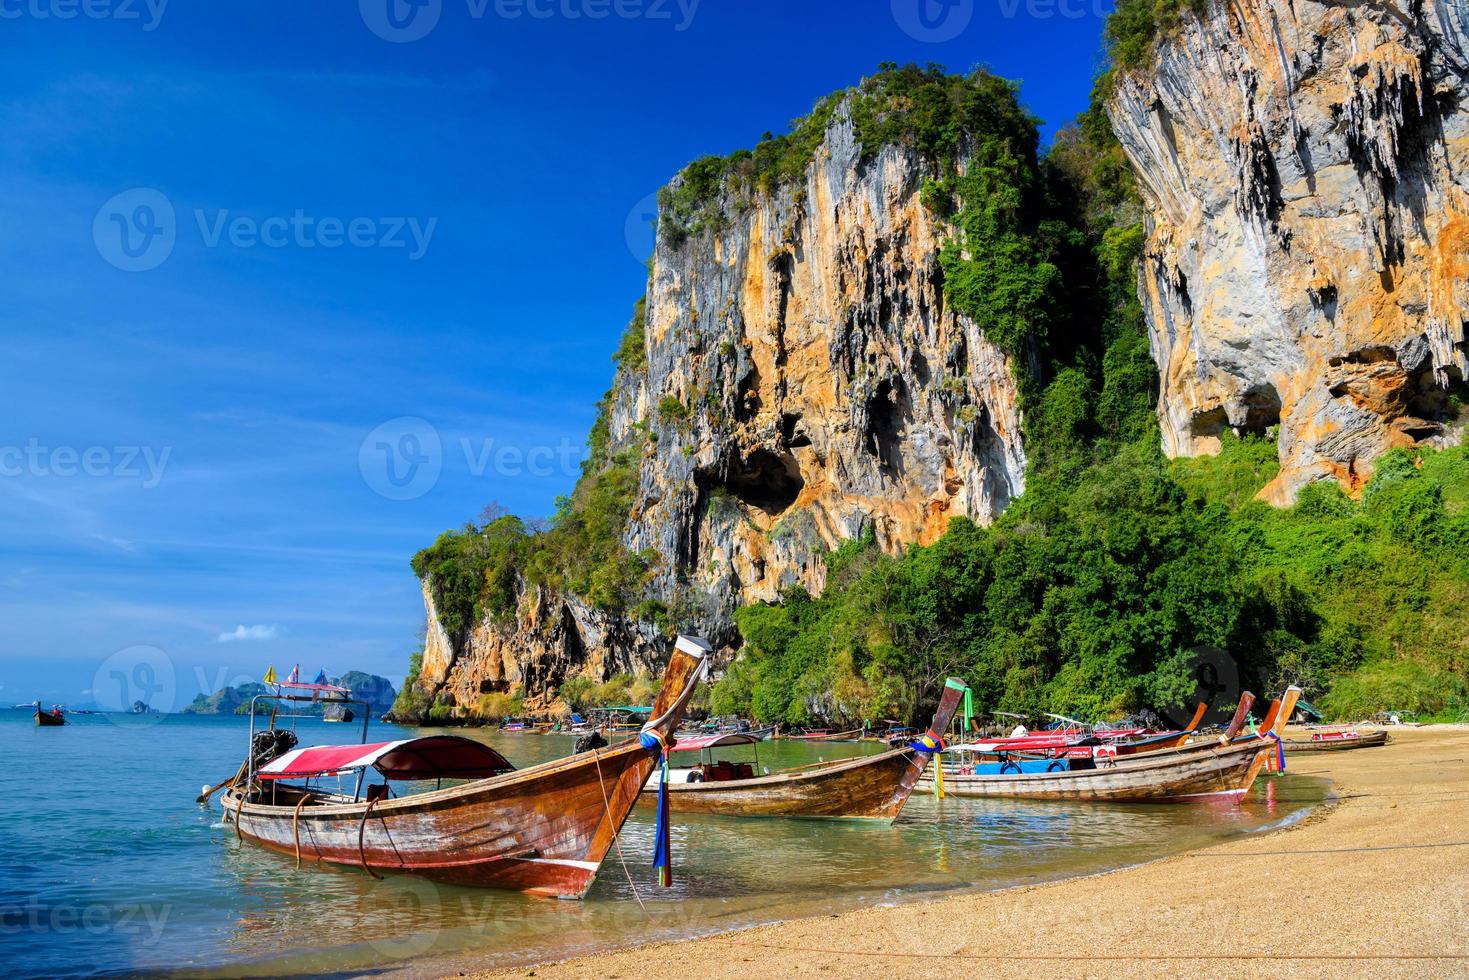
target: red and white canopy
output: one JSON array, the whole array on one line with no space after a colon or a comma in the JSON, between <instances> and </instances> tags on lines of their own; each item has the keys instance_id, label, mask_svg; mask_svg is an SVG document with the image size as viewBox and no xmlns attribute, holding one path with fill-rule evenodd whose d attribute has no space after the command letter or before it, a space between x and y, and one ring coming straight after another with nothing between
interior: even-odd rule
<instances>
[{"instance_id":1,"label":"red and white canopy","mask_svg":"<svg viewBox=\"0 0 1469 980\"><path fill-rule=\"evenodd\" d=\"M761 740L758 736L744 733L722 733L722 734L682 737L678 738L672 750L676 752L697 751L710 748L755 743Z\"/></svg>"},{"instance_id":2,"label":"red and white canopy","mask_svg":"<svg viewBox=\"0 0 1469 980\"><path fill-rule=\"evenodd\" d=\"M450 778L479 779L514 771L514 767L499 753L485 744L458 736L438 735L411 739L369 744L306 747L292 750L262 767L256 775L263 780L312 777L354 771L372 766L390 780L408 780Z\"/></svg>"}]
</instances>

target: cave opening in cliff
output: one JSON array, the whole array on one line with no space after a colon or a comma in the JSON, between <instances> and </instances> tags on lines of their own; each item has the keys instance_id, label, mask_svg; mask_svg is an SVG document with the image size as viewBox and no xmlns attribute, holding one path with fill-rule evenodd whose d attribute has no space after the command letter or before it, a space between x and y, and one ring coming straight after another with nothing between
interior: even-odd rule
<instances>
[{"instance_id":1,"label":"cave opening in cliff","mask_svg":"<svg viewBox=\"0 0 1469 980\"><path fill-rule=\"evenodd\" d=\"M901 447L906 410L906 399L901 379L883 379L877 386L873 394L866 402L867 425L864 434L864 446L877 458L881 471L889 477L901 475L903 467Z\"/></svg>"},{"instance_id":2,"label":"cave opening in cliff","mask_svg":"<svg viewBox=\"0 0 1469 980\"><path fill-rule=\"evenodd\" d=\"M1238 434L1245 435L1264 436L1271 427L1279 424L1282 405L1278 392L1274 385L1268 382L1253 386L1240 397L1241 405L1244 410L1243 419L1237 427Z\"/></svg>"},{"instance_id":3,"label":"cave opening in cliff","mask_svg":"<svg viewBox=\"0 0 1469 980\"><path fill-rule=\"evenodd\" d=\"M721 472L699 471L695 475L702 499L706 501L718 490L723 490L748 507L760 510L773 517L782 514L794 504L805 486L796 460L788 453L762 449L756 450L743 459L732 462Z\"/></svg>"}]
</instances>

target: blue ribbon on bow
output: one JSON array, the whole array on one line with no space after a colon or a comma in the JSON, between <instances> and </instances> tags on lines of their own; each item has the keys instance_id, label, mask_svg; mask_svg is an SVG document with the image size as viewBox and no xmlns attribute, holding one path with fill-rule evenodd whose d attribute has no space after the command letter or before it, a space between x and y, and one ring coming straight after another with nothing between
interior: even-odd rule
<instances>
[{"instance_id":1,"label":"blue ribbon on bow","mask_svg":"<svg viewBox=\"0 0 1469 980\"><path fill-rule=\"evenodd\" d=\"M641 731L639 738L640 744L646 749L659 751L661 774L659 786L653 867L659 871L659 883L666 888L672 885L670 853L670 832L667 790L668 778L668 749L665 737L656 729Z\"/></svg>"},{"instance_id":2,"label":"blue ribbon on bow","mask_svg":"<svg viewBox=\"0 0 1469 980\"><path fill-rule=\"evenodd\" d=\"M1287 770L1282 738L1273 730L1266 733L1276 742L1277 750L1278 772L1283 773Z\"/></svg>"}]
</instances>

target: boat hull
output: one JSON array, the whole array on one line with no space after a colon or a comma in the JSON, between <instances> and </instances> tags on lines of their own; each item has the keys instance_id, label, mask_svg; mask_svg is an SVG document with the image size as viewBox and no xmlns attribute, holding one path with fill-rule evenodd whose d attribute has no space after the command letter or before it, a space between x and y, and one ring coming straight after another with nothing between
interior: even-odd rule
<instances>
[{"instance_id":1,"label":"boat hull","mask_svg":"<svg viewBox=\"0 0 1469 980\"><path fill-rule=\"evenodd\" d=\"M1252 738L1248 743L1192 746L1119 758L1115 765L1099 765L1095 769L979 776L944 773L944 791L949 796L988 798L1014 798L1092 802L1178 802L1216 798L1240 798L1248 792L1275 744ZM919 781L918 790L933 786L931 776Z\"/></svg>"},{"instance_id":2,"label":"boat hull","mask_svg":"<svg viewBox=\"0 0 1469 980\"><path fill-rule=\"evenodd\" d=\"M581 753L534 767L429 792L369 802L330 797L312 799L303 787L278 783L247 790L244 784L228 788L222 804L239 837L305 861L360 867L377 877L381 872L404 872L444 882L510 889L548 897L578 898L585 894L660 756L635 738L612 747ZM665 739L674 729L703 671L703 659L684 649L681 637L666 672L651 724Z\"/></svg>"},{"instance_id":3,"label":"boat hull","mask_svg":"<svg viewBox=\"0 0 1469 980\"><path fill-rule=\"evenodd\" d=\"M34 716L35 724L40 727L60 727L66 724L65 716L57 716L41 712L36 712Z\"/></svg>"},{"instance_id":4,"label":"boat hull","mask_svg":"<svg viewBox=\"0 0 1469 980\"><path fill-rule=\"evenodd\" d=\"M812 818L863 818L891 821L896 818L926 766L929 757L909 749L895 749L884 753L750 779L667 784L668 800L671 811L728 815ZM643 803L655 802L659 789L656 780L644 790Z\"/></svg>"},{"instance_id":5,"label":"boat hull","mask_svg":"<svg viewBox=\"0 0 1469 980\"><path fill-rule=\"evenodd\" d=\"M318 806L270 805L248 802L241 807L237 789L225 793L224 809L242 837L295 857L298 839L300 860L370 868L375 871L409 872L439 881L512 889L545 896L580 897L590 887L600 863L655 764L654 753L636 744L572 757L560 771L527 779L519 772L435 792L375 803L369 813L366 803Z\"/></svg>"},{"instance_id":6,"label":"boat hull","mask_svg":"<svg viewBox=\"0 0 1469 980\"><path fill-rule=\"evenodd\" d=\"M1386 745L1388 734L1385 730L1360 734L1356 737L1312 740L1308 739L1284 739L1283 745L1286 752L1290 754L1348 750Z\"/></svg>"}]
</instances>

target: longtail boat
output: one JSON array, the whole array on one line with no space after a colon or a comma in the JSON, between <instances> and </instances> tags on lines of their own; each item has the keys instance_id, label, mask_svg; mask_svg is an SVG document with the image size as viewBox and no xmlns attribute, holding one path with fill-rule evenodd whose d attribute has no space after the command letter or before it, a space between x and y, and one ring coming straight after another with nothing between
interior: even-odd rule
<instances>
[{"instance_id":1,"label":"longtail boat","mask_svg":"<svg viewBox=\"0 0 1469 980\"><path fill-rule=\"evenodd\" d=\"M1195 734L1207 709L1207 705L1199 704L1187 727L1176 731L1153 733L1144 729L1096 729L1090 733L1074 730L1060 732L1044 731L1030 735L1000 737L967 744L966 749L989 761L1000 761L1011 756L1047 758L1089 758L1096 754L1098 748L1115 749L1115 754L1126 755L1183 745Z\"/></svg>"},{"instance_id":2,"label":"longtail boat","mask_svg":"<svg viewBox=\"0 0 1469 980\"><path fill-rule=\"evenodd\" d=\"M1288 753L1305 753L1329 751L1340 751L1385 745L1388 740L1388 733L1384 730L1361 732L1349 728L1349 730L1313 732L1308 738L1283 739L1284 750Z\"/></svg>"},{"instance_id":3,"label":"longtail boat","mask_svg":"<svg viewBox=\"0 0 1469 980\"><path fill-rule=\"evenodd\" d=\"M1246 694L1229 729L1217 739L1128 755L1104 752L1087 759L1064 758L979 764L956 772L944 769L944 793L965 797L1000 797L1097 802L1177 802L1224 798L1243 799L1271 754L1278 751L1278 731L1292 710L1301 691L1292 686L1266 716L1271 725L1247 734L1240 734L1253 695ZM956 746L952 751L962 753L967 746ZM920 785L932 784L927 778Z\"/></svg>"},{"instance_id":4,"label":"longtail boat","mask_svg":"<svg viewBox=\"0 0 1469 980\"><path fill-rule=\"evenodd\" d=\"M35 724L40 727L59 727L67 724L64 714L59 707L54 707L51 712L44 712L39 701L34 704L34 716Z\"/></svg>"},{"instance_id":5,"label":"longtail boat","mask_svg":"<svg viewBox=\"0 0 1469 980\"><path fill-rule=\"evenodd\" d=\"M796 734L784 734L779 737L783 739L817 742L856 741L860 740L865 730L859 729L840 732L832 732L820 730Z\"/></svg>"},{"instance_id":6,"label":"longtail boat","mask_svg":"<svg viewBox=\"0 0 1469 980\"><path fill-rule=\"evenodd\" d=\"M373 745L327 746L288 751L259 765L253 751L238 777L223 795L224 810L240 837L301 860L360 867L376 878L382 872L406 872L445 882L511 889L544 896L577 897L584 895L658 761L703 673L709 646L703 641L682 635L676 640L656 704L640 738L517 771L489 746L454 736L434 736ZM312 777L356 773L358 789L350 795L310 787ZM441 788L399 797L392 795L392 782L437 780ZM385 779L362 796L363 777L370 767ZM457 785L442 787L444 779L471 779ZM307 785L290 785L285 779L307 779Z\"/></svg>"},{"instance_id":7,"label":"longtail boat","mask_svg":"<svg viewBox=\"0 0 1469 980\"><path fill-rule=\"evenodd\" d=\"M913 744L872 755L795 768L758 776L750 765L716 764L689 769L681 782L671 776L666 788L669 809L680 812L696 812L736 816L772 816L810 818L866 818L890 821L896 819L923 772L940 736L950 723L967 686L952 677L946 683L928 733ZM682 748L705 749L714 744L685 743L673 747L675 754ZM659 791L656 782L644 790L649 798ZM697 781L687 778L697 772Z\"/></svg>"}]
</instances>

